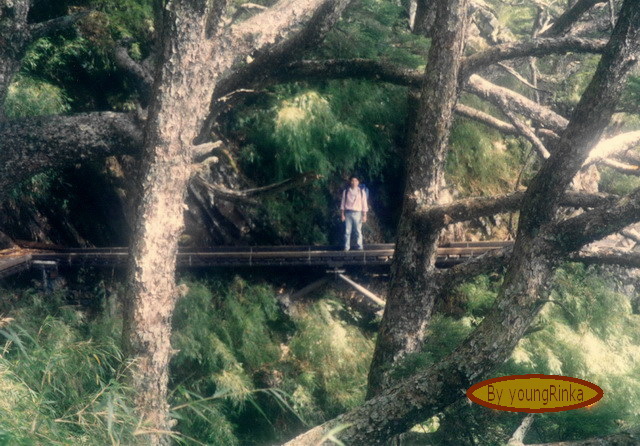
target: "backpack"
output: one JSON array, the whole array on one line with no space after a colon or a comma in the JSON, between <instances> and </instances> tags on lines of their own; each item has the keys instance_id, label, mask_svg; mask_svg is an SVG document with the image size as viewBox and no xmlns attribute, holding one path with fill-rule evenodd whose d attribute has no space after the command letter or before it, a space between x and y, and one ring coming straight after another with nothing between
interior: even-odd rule
<instances>
[{"instance_id":1,"label":"backpack","mask_svg":"<svg viewBox=\"0 0 640 446\"><path fill-rule=\"evenodd\" d=\"M364 192L367 203L370 203L369 198L369 190L367 186L365 184L361 183L360 182L359 187L361 190L361 192Z\"/></svg>"},{"instance_id":2,"label":"backpack","mask_svg":"<svg viewBox=\"0 0 640 446\"><path fill-rule=\"evenodd\" d=\"M369 197L369 190L367 186L365 184L361 183L359 185L360 193L364 193L364 196L368 204L370 204ZM343 190L343 196L349 188L349 186L348 186L344 189Z\"/></svg>"}]
</instances>

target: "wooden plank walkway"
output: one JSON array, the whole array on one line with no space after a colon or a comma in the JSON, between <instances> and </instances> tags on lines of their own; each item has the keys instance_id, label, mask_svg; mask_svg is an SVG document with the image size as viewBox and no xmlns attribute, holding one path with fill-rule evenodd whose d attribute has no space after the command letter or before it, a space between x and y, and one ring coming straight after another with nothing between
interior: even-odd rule
<instances>
[{"instance_id":1,"label":"wooden plank walkway","mask_svg":"<svg viewBox=\"0 0 640 446\"><path fill-rule=\"evenodd\" d=\"M331 268L348 266L389 265L393 259L394 244L372 244L365 246L364 250L343 251L334 246L270 246L236 247L222 246L209 249L190 250L181 249L177 259L179 268L208 267L298 266L322 266ZM39 245L37 250L34 245L29 249L7 253L0 252L0 277L5 277L26 269L41 262L55 262L62 267L80 267L85 266L108 267L123 267L127 265L129 254L128 248L66 248L54 246ZM463 242L444 245L438 248L437 267L449 267L493 250L511 246L512 242Z\"/></svg>"}]
</instances>

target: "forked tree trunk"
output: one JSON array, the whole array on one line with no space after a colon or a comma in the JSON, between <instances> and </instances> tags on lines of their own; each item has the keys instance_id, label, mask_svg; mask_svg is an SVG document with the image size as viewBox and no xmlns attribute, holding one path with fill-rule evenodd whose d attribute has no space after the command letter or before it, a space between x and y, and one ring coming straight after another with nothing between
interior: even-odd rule
<instances>
[{"instance_id":1,"label":"forked tree trunk","mask_svg":"<svg viewBox=\"0 0 640 446\"><path fill-rule=\"evenodd\" d=\"M167 444L172 424L169 418L167 398L168 367L171 356L171 320L178 294L175 279L177 244L184 222L183 215L187 184L192 173L193 145L210 110L211 99L219 81L230 78L239 71L238 62L247 60L248 55L255 56L254 60L283 57L304 45L306 39L323 35L338 18L350 0L283 0L265 11L237 25L222 27L218 24L225 8L225 1L197 0L174 0L166 4L162 21L162 54L155 78L154 90L145 132L142 192L134 230L130 272L130 295L126 302L123 340L134 363L131 374L136 397L135 405L147 428L145 442L149 444Z\"/></svg>"}]
</instances>

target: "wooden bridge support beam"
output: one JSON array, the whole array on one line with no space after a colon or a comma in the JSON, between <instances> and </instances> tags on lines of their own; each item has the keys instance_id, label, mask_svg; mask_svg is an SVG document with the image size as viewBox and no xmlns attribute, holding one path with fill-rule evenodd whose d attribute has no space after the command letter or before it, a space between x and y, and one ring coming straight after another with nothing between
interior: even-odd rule
<instances>
[{"instance_id":1,"label":"wooden bridge support beam","mask_svg":"<svg viewBox=\"0 0 640 446\"><path fill-rule=\"evenodd\" d=\"M363 295L379 306L384 307L386 302L369 290L363 286L354 281L342 273L337 273L336 276L341 279Z\"/></svg>"},{"instance_id":2,"label":"wooden bridge support beam","mask_svg":"<svg viewBox=\"0 0 640 446\"><path fill-rule=\"evenodd\" d=\"M43 261L37 260L32 262L33 266L41 269L42 275L42 282L43 290L48 293L53 291L54 287L54 283L58 277L58 263L55 261Z\"/></svg>"}]
</instances>

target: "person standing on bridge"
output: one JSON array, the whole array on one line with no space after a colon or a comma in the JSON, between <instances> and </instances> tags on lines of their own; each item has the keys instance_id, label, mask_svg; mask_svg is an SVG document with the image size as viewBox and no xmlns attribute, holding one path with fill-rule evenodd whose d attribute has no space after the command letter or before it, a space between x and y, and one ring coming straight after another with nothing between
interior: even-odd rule
<instances>
[{"instance_id":1,"label":"person standing on bridge","mask_svg":"<svg viewBox=\"0 0 640 446\"><path fill-rule=\"evenodd\" d=\"M345 224L345 230L344 251L349 251L351 242L351 234L354 229L358 240L356 247L359 251L363 249L362 223L367 222L367 214L368 210L367 195L364 189L359 187L360 182L356 174L350 177L350 185L343 191L341 203L341 219Z\"/></svg>"}]
</instances>

